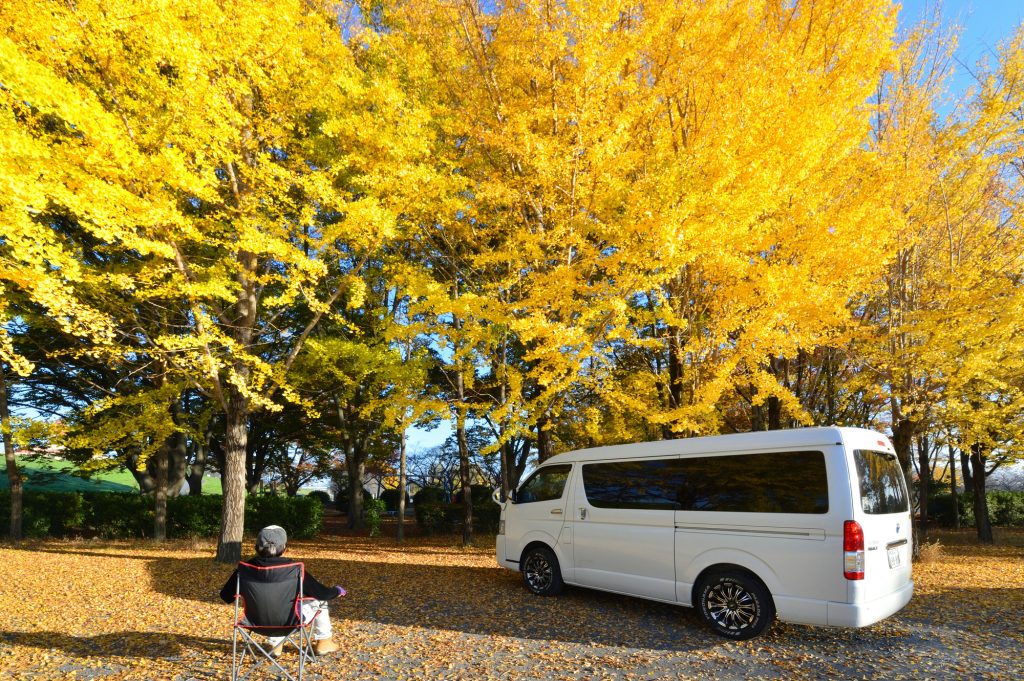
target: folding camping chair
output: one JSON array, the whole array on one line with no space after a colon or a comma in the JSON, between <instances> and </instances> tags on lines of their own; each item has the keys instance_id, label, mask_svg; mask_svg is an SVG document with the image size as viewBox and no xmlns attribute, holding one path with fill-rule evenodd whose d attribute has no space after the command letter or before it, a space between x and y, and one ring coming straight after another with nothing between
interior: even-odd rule
<instances>
[{"instance_id":1,"label":"folding camping chair","mask_svg":"<svg viewBox=\"0 0 1024 681\"><path fill-rule=\"evenodd\" d=\"M299 562L267 567L261 567L242 562L238 565L236 593L234 605L232 681L242 681L258 668L275 667L290 681L301 681L305 665L317 660L311 635L313 617L303 624L301 613L302 602L317 600L304 597L302 591L304 564ZM294 647L298 652L298 676L293 676L272 653L267 641L261 645L254 635L262 637L285 637L282 646L283 651ZM242 668L248 658L250 662L248 670L242 675Z\"/></svg>"}]
</instances>

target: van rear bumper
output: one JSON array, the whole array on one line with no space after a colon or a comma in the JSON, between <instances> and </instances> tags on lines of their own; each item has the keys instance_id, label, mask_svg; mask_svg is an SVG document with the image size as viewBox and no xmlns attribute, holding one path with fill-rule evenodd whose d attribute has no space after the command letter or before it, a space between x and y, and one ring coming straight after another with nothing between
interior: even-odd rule
<instances>
[{"instance_id":1,"label":"van rear bumper","mask_svg":"<svg viewBox=\"0 0 1024 681\"><path fill-rule=\"evenodd\" d=\"M875 623L899 611L910 601L914 590L913 582L909 581L904 587L881 598L864 603L849 604L847 603L829 602L827 608L827 622L828 626L863 627Z\"/></svg>"}]
</instances>

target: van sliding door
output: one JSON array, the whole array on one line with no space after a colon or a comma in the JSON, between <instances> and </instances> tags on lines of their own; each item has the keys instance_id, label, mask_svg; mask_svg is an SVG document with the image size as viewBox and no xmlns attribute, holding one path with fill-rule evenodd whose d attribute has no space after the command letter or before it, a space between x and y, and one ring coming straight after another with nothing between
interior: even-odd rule
<instances>
[{"instance_id":1,"label":"van sliding door","mask_svg":"<svg viewBox=\"0 0 1024 681\"><path fill-rule=\"evenodd\" d=\"M667 467L675 459L583 463L581 484L576 484L570 514L573 530L574 582L584 586L668 601L675 601L674 550L674 504L667 500L671 492L663 476Z\"/></svg>"}]
</instances>

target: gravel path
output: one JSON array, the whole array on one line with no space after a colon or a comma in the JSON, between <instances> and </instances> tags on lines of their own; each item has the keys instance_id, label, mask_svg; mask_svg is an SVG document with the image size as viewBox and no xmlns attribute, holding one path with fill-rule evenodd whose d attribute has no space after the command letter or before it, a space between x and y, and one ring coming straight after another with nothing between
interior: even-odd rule
<instances>
[{"instance_id":1,"label":"gravel path","mask_svg":"<svg viewBox=\"0 0 1024 681\"><path fill-rule=\"evenodd\" d=\"M877 625L859 630L815 628L776 623L766 635L748 642L729 642L712 635L693 610L576 588L550 599L527 593L517 574L495 566L490 548L463 550L452 538L412 539L400 547L392 540L337 536L313 542L295 542L291 549L321 581L346 585L351 595L332 608L332 619L344 649L310 669L308 678L329 681L344 679L589 679L744 678L872 679L967 678L1015 679L1024 676L1024 548L951 547L933 561L915 566L917 593L905 611ZM226 678L230 660L229 630L230 610L213 596L231 569L211 562L211 546L191 544L41 542L16 549L0 547L8 585L0 595L0 679L165 679L197 681Z\"/></svg>"}]
</instances>

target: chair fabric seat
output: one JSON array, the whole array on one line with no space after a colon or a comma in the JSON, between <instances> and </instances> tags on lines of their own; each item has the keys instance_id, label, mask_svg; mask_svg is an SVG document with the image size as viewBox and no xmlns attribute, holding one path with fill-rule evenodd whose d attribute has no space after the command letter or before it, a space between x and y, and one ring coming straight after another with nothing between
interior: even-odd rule
<instances>
[{"instance_id":1,"label":"chair fabric seat","mask_svg":"<svg viewBox=\"0 0 1024 681\"><path fill-rule=\"evenodd\" d=\"M242 562L238 565L235 603L234 646L231 678L236 681L247 677L255 668L240 676L242 666L247 657L275 667L289 679L301 679L306 661L313 662L316 656L310 634L311 622L302 623L301 604L305 599L302 592L305 565L299 562L264 567ZM285 637L299 652L298 676L294 677L262 646L256 643L251 634L267 637ZM242 649L239 657L239 642Z\"/></svg>"}]
</instances>

